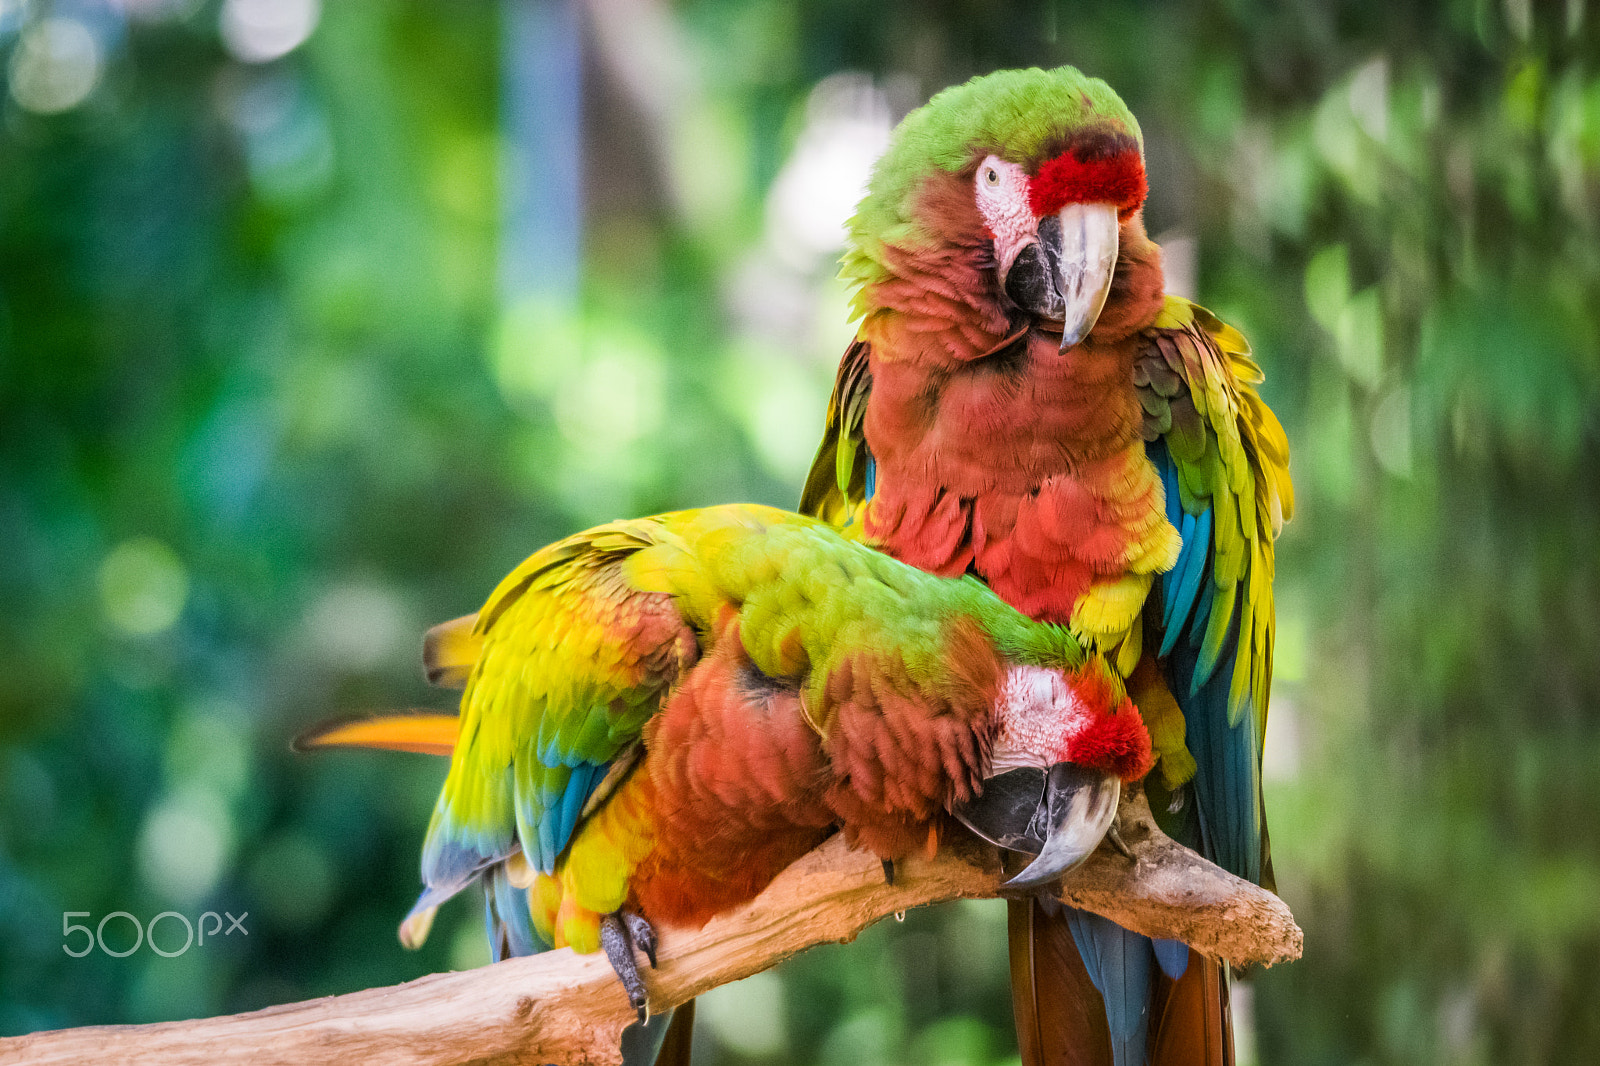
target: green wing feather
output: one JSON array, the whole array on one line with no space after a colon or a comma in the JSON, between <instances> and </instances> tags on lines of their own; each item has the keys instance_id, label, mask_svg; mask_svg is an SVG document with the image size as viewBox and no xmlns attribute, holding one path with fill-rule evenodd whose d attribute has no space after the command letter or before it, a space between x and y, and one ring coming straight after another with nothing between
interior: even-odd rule
<instances>
[{"instance_id":1,"label":"green wing feather","mask_svg":"<svg viewBox=\"0 0 1600 1066\"><path fill-rule=\"evenodd\" d=\"M1260 812L1260 755L1270 692L1274 615L1272 591L1274 539L1294 507L1283 428L1254 391L1262 376L1242 336L1201 307L1170 296L1134 368L1144 414L1144 434L1166 482L1168 516L1184 540L1177 566L1160 580L1160 655L1168 660L1168 675L1185 721L1186 744L1193 753L1204 849L1209 856L1238 875L1259 879L1265 863L1265 831Z\"/></svg>"},{"instance_id":2,"label":"green wing feather","mask_svg":"<svg viewBox=\"0 0 1600 1066\"><path fill-rule=\"evenodd\" d=\"M1230 719L1236 721L1247 701L1253 704L1264 730L1269 692L1274 619L1272 592L1274 540L1293 510L1293 491L1288 472L1288 444L1281 425L1255 391L1263 376L1243 336L1205 309L1171 295L1150 332L1152 342L1135 366L1135 380L1145 412L1145 438L1164 440L1176 468L1181 508L1189 516L1212 513L1211 606L1203 633L1199 666L1205 677L1213 672L1236 613L1241 634L1229 703Z\"/></svg>"},{"instance_id":3,"label":"green wing feather","mask_svg":"<svg viewBox=\"0 0 1600 1066\"><path fill-rule=\"evenodd\" d=\"M869 470L872 460L865 441L863 425L871 383L868 344L858 339L847 350L841 362L828 409L825 431L803 489L799 508L802 513L820 518L837 528L851 528L857 511L869 496Z\"/></svg>"},{"instance_id":4,"label":"green wing feather","mask_svg":"<svg viewBox=\"0 0 1600 1066\"><path fill-rule=\"evenodd\" d=\"M606 525L546 547L508 575L481 610L471 635L482 643L463 696L459 742L424 847L425 892L417 912L428 910L521 846L531 867L548 873L555 865L612 761L624 758L671 687L716 641L735 631L751 664L767 676L806 685L806 710L819 734L828 735L832 722L826 680L839 665L864 654L893 661L889 671L917 686L959 685L961 664L951 662L947 645L953 618L971 619L1018 660L1075 667L1083 654L1064 630L1031 624L976 581L939 579L851 541L820 520L756 505L730 505Z\"/></svg>"},{"instance_id":5,"label":"green wing feather","mask_svg":"<svg viewBox=\"0 0 1600 1066\"><path fill-rule=\"evenodd\" d=\"M476 870L509 854L519 842L533 867L548 872L570 836L588 796L602 782L606 766L634 742L665 690L698 655L695 640L670 597L647 594L628 585L620 563L653 543L661 531L648 521L607 525L554 544L529 558L500 584L479 613L472 633L482 647L469 675L462 703L460 740L424 846L424 877L430 887L448 893L470 880Z\"/></svg>"}]
</instances>

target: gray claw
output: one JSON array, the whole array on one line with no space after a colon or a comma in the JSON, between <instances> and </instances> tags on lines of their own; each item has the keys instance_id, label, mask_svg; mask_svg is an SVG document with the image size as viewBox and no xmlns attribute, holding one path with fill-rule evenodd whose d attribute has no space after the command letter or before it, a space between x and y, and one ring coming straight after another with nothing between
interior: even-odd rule
<instances>
[{"instance_id":1,"label":"gray claw","mask_svg":"<svg viewBox=\"0 0 1600 1066\"><path fill-rule=\"evenodd\" d=\"M600 923L600 937L602 948L624 988L631 1006L638 1010L641 1025L648 1020L648 994L634 956L631 937L619 911L603 916Z\"/></svg>"},{"instance_id":2,"label":"gray claw","mask_svg":"<svg viewBox=\"0 0 1600 1066\"><path fill-rule=\"evenodd\" d=\"M1107 829L1106 838L1118 852L1131 861L1137 862L1136 857L1121 836L1117 823L1113 822Z\"/></svg>"},{"instance_id":3,"label":"gray claw","mask_svg":"<svg viewBox=\"0 0 1600 1066\"><path fill-rule=\"evenodd\" d=\"M657 938L653 928L643 916L634 912L624 910L619 912L634 947L644 952L652 969L657 968Z\"/></svg>"}]
</instances>

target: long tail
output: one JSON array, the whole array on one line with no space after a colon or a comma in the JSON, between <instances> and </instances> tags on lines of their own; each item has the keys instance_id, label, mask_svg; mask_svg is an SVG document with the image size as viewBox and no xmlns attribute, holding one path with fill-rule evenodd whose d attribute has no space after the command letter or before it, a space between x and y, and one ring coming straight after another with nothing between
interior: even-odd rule
<instances>
[{"instance_id":1,"label":"long tail","mask_svg":"<svg viewBox=\"0 0 1600 1066\"><path fill-rule=\"evenodd\" d=\"M1013 1002L1023 1065L1033 1066L1233 1066L1225 977L1219 965L1174 941L1154 941L1121 928L1104 918L1042 900L1012 902L1009 907Z\"/></svg>"},{"instance_id":2,"label":"long tail","mask_svg":"<svg viewBox=\"0 0 1600 1066\"><path fill-rule=\"evenodd\" d=\"M354 747L451 756L459 735L458 715L420 711L326 722L304 732L293 740L294 749L301 751L338 747ZM488 869L484 874L486 924L493 960L533 954L549 949L532 926L527 890L512 885L503 862ZM665 1015L653 1017L647 1025L632 1024L623 1031L623 1066L689 1066L695 1009L692 999ZM480 654L483 639L475 632L477 615L470 615L430 628L424 640L424 663L429 681L441 687L463 688ZM436 904L420 904L402 928L402 939L416 947L426 938Z\"/></svg>"},{"instance_id":3,"label":"long tail","mask_svg":"<svg viewBox=\"0 0 1600 1066\"><path fill-rule=\"evenodd\" d=\"M1020 1053L1024 1066L1104 1066L1113 1060L1107 1018L1102 1001L1076 947L1063 907L1050 908L1035 899L1008 903L1008 924L1013 1002Z\"/></svg>"},{"instance_id":4,"label":"long tail","mask_svg":"<svg viewBox=\"0 0 1600 1066\"><path fill-rule=\"evenodd\" d=\"M298 751L335 747L353 747L422 753L448 757L453 753L458 734L459 716L436 712L415 711L361 718L345 718L319 724L296 737L291 745ZM441 688L463 688L482 651L483 637L476 632L477 614L470 614L429 628L424 638L423 659L428 681Z\"/></svg>"},{"instance_id":5,"label":"long tail","mask_svg":"<svg viewBox=\"0 0 1600 1066\"><path fill-rule=\"evenodd\" d=\"M1174 980L1165 974L1158 974L1152 1004L1150 1059L1152 1066L1233 1066L1234 1059L1227 974L1222 963L1191 952L1188 966L1180 978Z\"/></svg>"}]
</instances>

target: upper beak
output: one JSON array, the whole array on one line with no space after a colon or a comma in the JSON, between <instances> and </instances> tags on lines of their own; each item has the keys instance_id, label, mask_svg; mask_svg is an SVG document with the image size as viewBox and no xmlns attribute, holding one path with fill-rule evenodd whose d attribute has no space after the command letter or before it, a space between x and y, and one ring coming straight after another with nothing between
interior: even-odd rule
<instances>
[{"instance_id":1,"label":"upper beak","mask_svg":"<svg viewBox=\"0 0 1600 1066\"><path fill-rule=\"evenodd\" d=\"M1079 343L1093 329L1109 292L1118 254L1118 213L1115 205L1103 203L1073 203L1039 221L1036 240L1029 239L1011 258L1002 280L1004 289L1014 302L1043 319L1062 322L1062 351Z\"/></svg>"},{"instance_id":2,"label":"upper beak","mask_svg":"<svg viewBox=\"0 0 1600 1066\"><path fill-rule=\"evenodd\" d=\"M1120 796L1120 779L1114 775L1088 770L1073 763L1059 763L1046 771L1023 769L1010 771L985 781L983 794L954 810L955 816L980 836L1002 847L1037 855L1033 862L1006 884L1011 888L1030 888L1053 881L1083 862L1099 845L1114 818Z\"/></svg>"},{"instance_id":3,"label":"upper beak","mask_svg":"<svg viewBox=\"0 0 1600 1066\"><path fill-rule=\"evenodd\" d=\"M1058 278L1064 303L1062 351L1077 344L1093 329L1107 297L1117 261L1119 232L1117 208L1112 204L1068 204L1054 217L1060 225L1060 242ZM1040 221L1041 240L1044 233L1046 220Z\"/></svg>"}]
</instances>

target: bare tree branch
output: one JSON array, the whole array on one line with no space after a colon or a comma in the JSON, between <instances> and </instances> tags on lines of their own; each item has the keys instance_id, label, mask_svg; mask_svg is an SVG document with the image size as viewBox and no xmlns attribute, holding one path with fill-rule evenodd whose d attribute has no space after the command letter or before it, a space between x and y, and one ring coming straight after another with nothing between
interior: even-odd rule
<instances>
[{"instance_id":1,"label":"bare tree branch","mask_svg":"<svg viewBox=\"0 0 1600 1066\"><path fill-rule=\"evenodd\" d=\"M459 973L433 975L409 983L225 1017L150 1025L80 1028L0 1040L0 1061L13 1064L124 1063L133 1066L223 1066L230 1063L348 1065L359 1061L410 1064L618 1064L620 1032L635 1016L603 955L579 956L565 950ZM901 863L895 885L887 885L877 859L834 838L787 869L757 899L693 931L664 930L659 969L647 974L654 1009L662 1011L727 982L749 976L819 943L854 940L865 928L891 913L946 900L995 896L1003 879L997 852L962 836L932 860ZM1287 907L1275 895L1226 873L1159 833L1140 790L1124 797L1118 823L1134 860L1105 846L1065 880L1061 899L1149 935L1179 939L1208 954L1236 964L1267 965L1300 957L1302 935Z\"/></svg>"}]
</instances>

